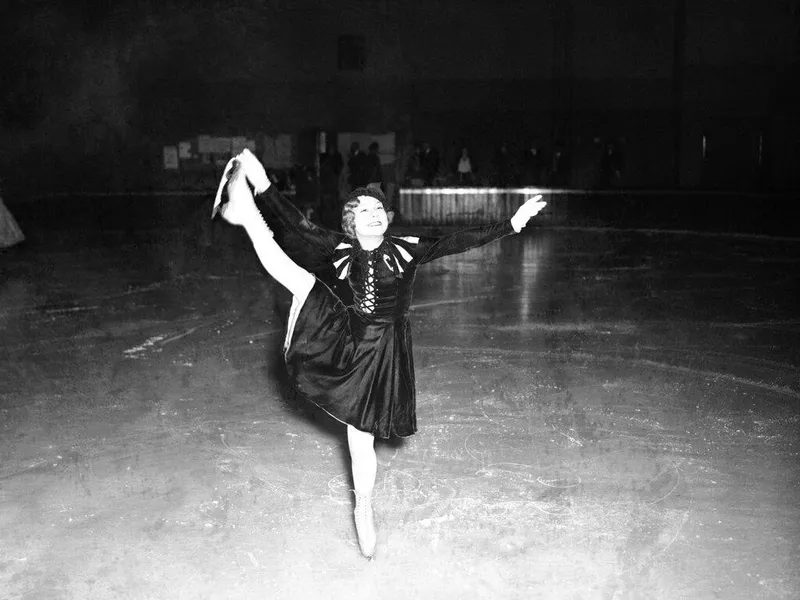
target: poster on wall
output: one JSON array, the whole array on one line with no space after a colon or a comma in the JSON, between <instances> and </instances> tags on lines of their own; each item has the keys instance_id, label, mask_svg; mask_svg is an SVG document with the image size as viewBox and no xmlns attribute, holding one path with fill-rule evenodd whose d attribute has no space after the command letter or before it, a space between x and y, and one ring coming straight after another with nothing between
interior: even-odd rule
<instances>
[{"instance_id":1,"label":"poster on wall","mask_svg":"<svg viewBox=\"0 0 800 600\"><path fill-rule=\"evenodd\" d=\"M232 142L232 138L228 137L211 137L211 153L216 154L223 155L227 155L231 153Z\"/></svg>"},{"instance_id":2,"label":"poster on wall","mask_svg":"<svg viewBox=\"0 0 800 600\"><path fill-rule=\"evenodd\" d=\"M192 157L191 146L191 142L183 141L178 144L178 151L179 159L191 159Z\"/></svg>"},{"instance_id":3,"label":"poster on wall","mask_svg":"<svg viewBox=\"0 0 800 600\"><path fill-rule=\"evenodd\" d=\"M179 161L178 148L175 146L165 146L163 149L163 162L165 170L175 170L179 169Z\"/></svg>"},{"instance_id":4,"label":"poster on wall","mask_svg":"<svg viewBox=\"0 0 800 600\"><path fill-rule=\"evenodd\" d=\"M203 154L210 154L212 145L211 144L211 136L205 135L198 135L198 153L202 155Z\"/></svg>"},{"instance_id":5,"label":"poster on wall","mask_svg":"<svg viewBox=\"0 0 800 600\"><path fill-rule=\"evenodd\" d=\"M248 139L244 136L238 136L232 138L231 147L231 154L236 155L240 153L245 149L249 149L250 151L255 153L256 149L256 144L254 140Z\"/></svg>"}]
</instances>

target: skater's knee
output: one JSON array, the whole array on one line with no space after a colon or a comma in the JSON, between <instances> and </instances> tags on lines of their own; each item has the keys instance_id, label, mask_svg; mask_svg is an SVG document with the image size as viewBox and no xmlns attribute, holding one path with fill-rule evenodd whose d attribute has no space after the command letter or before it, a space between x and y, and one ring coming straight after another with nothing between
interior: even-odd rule
<instances>
[{"instance_id":1,"label":"skater's knee","mask_svg":"<svg viewBox=\"0 0 800 600\"><path fill-rule=\"evenodd\" d=\"M348 443L351 453L374 452L374 435L368 432L361 431L350 425L347 425L347 431Z\"/></svg>"},{"instance_id":2,"label":"skater's knee","mask_svg":"<svg viewBox=\"0 0 800 600\"><path fill-rule=\"evenodd\" d=\"M298 271L291 284L290 291L297 299L301 304L304 303L315 283L316 279L314 275L304 269L298 268Z\"/></svg>"}]
</instances>

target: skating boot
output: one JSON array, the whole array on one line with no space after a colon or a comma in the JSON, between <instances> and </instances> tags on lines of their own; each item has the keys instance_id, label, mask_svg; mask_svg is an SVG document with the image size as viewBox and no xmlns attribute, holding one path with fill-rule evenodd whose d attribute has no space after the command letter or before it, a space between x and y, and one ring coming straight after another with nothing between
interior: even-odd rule
<instances>
[{"instance_id":1,"label":"skating boot","mask_svg":"<svg viewBox=\"0 0 800 600\"><path fill-rule=\"evenodd\" d=\"M373 510L370 496L363 496L355 493L356 504L354 514L358 540L361 552L364 557L372 560L374 556L376 548L376 535Z\"/></svg>"}]
</instances>

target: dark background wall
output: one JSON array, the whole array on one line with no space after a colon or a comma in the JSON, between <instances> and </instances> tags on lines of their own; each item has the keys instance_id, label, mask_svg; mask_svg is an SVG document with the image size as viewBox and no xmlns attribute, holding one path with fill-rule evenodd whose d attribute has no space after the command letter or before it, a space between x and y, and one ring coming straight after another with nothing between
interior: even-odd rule
<instances>
[{"instance_id":1,"label":"dark background wall","mask_svg":"<svg viewBox=\"0 0 800 600\"><path fill-rule=\"evenodd\" d=\"M626 184L635 187L697 187L795 190L800 182L795 166L800 158L797 81L800 17L796 0L668 0L528 0L524 1L436 0L421 3L392 0L268 0L264 2L115 2L97 6L74 2L13 2L0 30L0 66L3 76L0 169L6 188L122 190L149 186L161 165L160 146L199 134L246 135L310 130L396 132L400 141L429 140L446 155L468 144L481 162L502 140L519 150L535 138L544 148L563 143L573 155L572 186L589 185L597 140L621 139L626 151ZM342 35L364 36L364 70L340 70L339 41Z\"/></svg>"}]
</instances>

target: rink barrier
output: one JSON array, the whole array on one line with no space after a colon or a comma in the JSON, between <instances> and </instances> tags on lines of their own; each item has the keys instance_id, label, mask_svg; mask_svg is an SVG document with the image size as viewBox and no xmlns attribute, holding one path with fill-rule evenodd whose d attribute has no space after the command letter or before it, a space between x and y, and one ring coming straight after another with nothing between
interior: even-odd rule
<instances>
[{"instance_id":1,"label":"rink barrier","mask_svg":"<svg viewBox=\"0 0 800 600\"><path fill-rule=\"evenodd\" d=\"M401 188L396 205L398 222L410 225L445 226L466 226L486 224L510 217L527 198L541 193L548 205L535 219L536 224L554 226L575 225L674 230L686 230L797 236L800 232L791 216L799 194L790 192L774 193L745 191L697 190L633 190L613 189L591 190L531 187L513 188L465 188Z\"/></svg>"},{"instance_id":2,"label":"rink barrier","mask_svg":"<svg viewBox=\"0 0 800 600\"><path fill-rule=\"evenodd\" d=\"M566 191L531 187L515 188L404 188L400 189L396 208L402 222L411 225L422 225L445 226L454 225L465 226L487 224L510 218L525 200L538 194L547 194L549 198ZM563 203L556 201L549 201L548 207L539 215L539 222L554 223L563 222L566 218Z\"/></svg>"}]
</instances>

